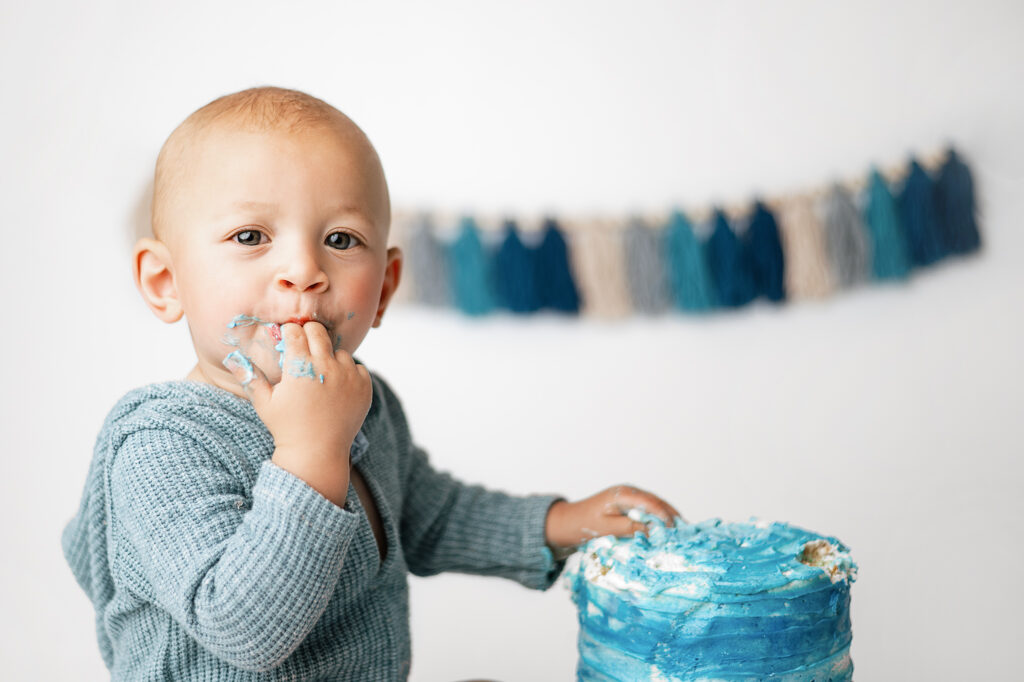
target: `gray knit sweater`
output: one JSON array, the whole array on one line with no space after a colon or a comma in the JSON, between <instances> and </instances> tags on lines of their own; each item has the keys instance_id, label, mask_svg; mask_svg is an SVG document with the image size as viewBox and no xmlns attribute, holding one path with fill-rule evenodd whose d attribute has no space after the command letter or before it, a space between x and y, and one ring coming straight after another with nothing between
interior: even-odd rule
<instances>
[{"instance_id":1,"label":"gray knit sweater","mask_svg":"<svg viewBox=\"0 0 1024 682\"><path fill-rule=\"evenodd\" d=\"M516 497L463 484L431 468L422 449L413 444L399 400L384 381L373 374L373 404L350 453L379 508L388 546L383 564L367 517L351 484L344 507L337 507L298 478L272 463L273 439L250 402L211 385L184 380L153 384L129 392L111 410L97 439L79 510L63 531L62 547L76 579L95 605L98 646L114 680L393 680L406 678L410 665L407 572L423 576L449 571L501 576L541 590L550 586L562 568L544 545L544 521L553 496Z\"/></svg>"}]
</instances>

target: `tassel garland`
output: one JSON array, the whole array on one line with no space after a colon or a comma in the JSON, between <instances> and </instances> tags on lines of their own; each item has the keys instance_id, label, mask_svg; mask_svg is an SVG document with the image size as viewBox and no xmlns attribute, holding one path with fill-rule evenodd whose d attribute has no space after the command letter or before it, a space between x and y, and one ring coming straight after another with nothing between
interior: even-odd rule
<instances>
[{"instance_id":1,"label":"tassel garland","mask_svg":"<svg viewBox=\"0 0 1024 682\"><path fill-rule=\"evenodd\" d=\"M634 312L651 316L673 310L688 314L740 308L761 299L774 303L824 296L865 282L906 281L913 269L930 266L949 256L975 253L981 246L975 188L970 170L954 149L949 149L941 166L932 174L913 157L896 191L877 168L871 168L866 183L855 193L837 182L824 192L756 200L746 216L715 207L701 230L682 209L674 209L663 222L634 216L623 223L612 219L581 220L544 218L539 231L521 229L514 219L504 219L500 235L482 227L473 216L461 217L453 240L441 240L428 213L396 221L396 237L406 248L406 299L436 307L452 306L473 317L503 310L523 315L542 311L614 317Z\"/></svg>"}]
</instances>

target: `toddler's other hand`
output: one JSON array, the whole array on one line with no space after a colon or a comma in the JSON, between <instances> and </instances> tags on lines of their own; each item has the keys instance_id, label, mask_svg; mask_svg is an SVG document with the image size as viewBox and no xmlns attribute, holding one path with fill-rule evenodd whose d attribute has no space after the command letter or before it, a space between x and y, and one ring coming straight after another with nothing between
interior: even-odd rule
<instances>
[{"instance_id":1,"label":"toddler's other hand","mask_svg":"<svg viewBox=\"0 0 1024 682\"><path fill-rule=\"evenodd\" d=\"M672 506L654 494L626 485L617 485L577 502L557 501L549 510L545 527L546 540L549 546L559 558L585 541L604 535L627 536L646 529L646 524L627 515L632 510L639 510L658 517L671 527L677 517L682 517Z\"/></svg>"}]
</instances>

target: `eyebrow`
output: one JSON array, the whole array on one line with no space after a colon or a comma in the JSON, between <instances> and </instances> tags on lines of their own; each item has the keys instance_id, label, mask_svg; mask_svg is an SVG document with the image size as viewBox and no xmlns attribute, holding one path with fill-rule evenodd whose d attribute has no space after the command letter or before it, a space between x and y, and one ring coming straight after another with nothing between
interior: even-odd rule
<instances>
[{"instance_id":1,"label":"eyebrow","mask_svg":"<svg viewBox=\"0 0 1024 682\"><path fill-rule=\"evenodd\" d=\"M229 207L229 210L265 210L276 209L277 205L273 203L250 200L245 201L237 201ZM353 214L364 215L364 212L354 206L346 204L342 204L334 208L334 213L339 214Z\"/></svg>"},{"instance_id":2,"label":"eyebrow","mask_svg":"<svg viewBox=\"0 0 1024 682\"><path fill-rule=\"evenodd\" d=\"M276 208L276 205L271 203L249 200L251 201L239 201L232 204L231 209L265 209Z\"/></svg>"}]
</instances>

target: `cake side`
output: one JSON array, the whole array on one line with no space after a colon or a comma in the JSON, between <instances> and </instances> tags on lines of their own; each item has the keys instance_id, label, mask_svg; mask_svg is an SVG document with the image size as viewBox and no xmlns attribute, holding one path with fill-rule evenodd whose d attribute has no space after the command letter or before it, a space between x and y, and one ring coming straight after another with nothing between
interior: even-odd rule
<instances>
[{"instance_id":1,"label":"cake side","mask_svg":"<svg viewBox=\"0 0 1024 682\"><path fill-rule=\"evenodd\" d=\"M580 679L643 679L688 680L726 679L845 680L851 678L849 588L857 572L843 543L792 526L759 522L728 524L714 519L702 523L668 528L654 524L648 534L625 539L597 538L583 547L576 566L567 574L579 612Z\"/></svg>"}]
</instances>

